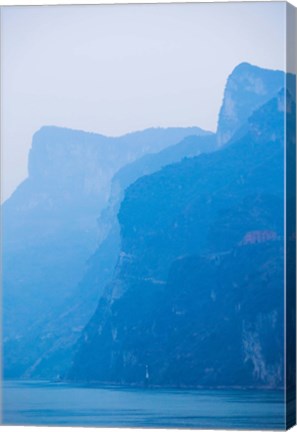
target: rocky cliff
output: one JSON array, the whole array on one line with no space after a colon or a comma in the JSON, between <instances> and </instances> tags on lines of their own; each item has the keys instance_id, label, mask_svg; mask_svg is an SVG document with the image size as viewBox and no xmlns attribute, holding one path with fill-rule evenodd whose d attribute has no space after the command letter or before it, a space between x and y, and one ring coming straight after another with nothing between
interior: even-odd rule
<instances>
[{"instance_id":1,"label":"rocky cliff","mask_svg":"<svg viewBox=\"0 0 297 432\"><path fill-rule=\"evenodd\" d=\"M285 76L283 72L269 70L254 66L248 63L240 63L234 70L228 79L225 87L223 103L219 114L217 132L217 142L219 147L225 145L238 130L242 127L254 110L258 108L266 102L283 87L285 86Z\"/></svg>"},{"instance_id":2,"label":"rocky cliff","mask_svg":"<svg viewBox=\"0 0 297 432\"><path fill-rule=\"evenodd\" d=\"M74 342L91 315L98 299L97 291L87 288L83 293L85 308L69 320L69 311L75 307L77 298L82 293L76 289L85 272L87 259L94 253L104 229L97 220L101 210L108 201L112 177L122 167L149 153L157 152L179 142L189 135L202 135L207 133L198 128L187 128L151 129L114 138L78 131L53 127L44 127L34 135L29 158L29 176L3 205L3 297L4 375L10 377L52 376L58 372L66 361L63 346Z\"/></svg>"},{"instance_id":3,"label":"rocky cliff","mask_svg":"<svg viewBox=\"0 0 297 432\"><path fill-rule=\"evenodd\" d=\"M85 329L77 346L77 351L68 379L79 381L94 381L141 385L146 384L145 371L149 368L149 384L160 386L244 386L277 388L283 386L284 306L283 302L284 174L284 93L280 92L261 107L246 113L247 121L242 124L242 132L219 151L194 157L166 167L151 175L140 178L127 189L118 216L120 225L121 247L113 278L106 288L95 313ZM294 102L290 108L289 116L294 116L296 111Z\"/></svg>"}]
</instances>

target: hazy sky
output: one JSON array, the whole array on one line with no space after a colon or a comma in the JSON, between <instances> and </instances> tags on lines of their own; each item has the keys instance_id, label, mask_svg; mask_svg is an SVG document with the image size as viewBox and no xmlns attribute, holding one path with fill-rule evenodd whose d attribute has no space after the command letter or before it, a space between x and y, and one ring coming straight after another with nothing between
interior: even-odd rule
<instances>
[{"instance_id":1,"label":"hazy sky","mask_svg":"<svg viewBox=\"0 0 297 432\"><path fill-rule=\"evenodd\" d=\"M284 69L285 23L285 3L270 3L222 3L96 6L43 6L2 8L1 62L2 72L1 94L2 102L2 186L3 198L8 197L27 174L27 159L33 133L44 125L55 125L103 133L109 135L116 135L153 126L196 126L215 131L218 113L227 76L238 63L245 61L267 68Z\"/></svg>"}]
</instances>

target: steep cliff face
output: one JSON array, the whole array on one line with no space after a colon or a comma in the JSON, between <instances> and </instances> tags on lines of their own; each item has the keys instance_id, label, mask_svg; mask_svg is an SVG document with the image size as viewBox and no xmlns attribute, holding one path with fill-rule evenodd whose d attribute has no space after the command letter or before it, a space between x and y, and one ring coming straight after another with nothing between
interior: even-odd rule
<instances>
[{"instance_id":1,"label":"steep cliff face","mask_svg":"<svg viewBox=\"0 0 297 432\"><path fill-rule=\"evenodd\" d=\"M169 147L158 153L147 155L124 167L113 177L110 196L108 205L102 211L98 221L98 244L95 252L87 261L84 274L77 287L73 288L71 298L67 298L63 305L63 312L44 324L43 333L52 336L50 351L42 351L36 363L26 371L27 376L40 377L65 376L73 355L73 347L84 327L94 312L99 299L107 283L111 280L120 250L120 227L117 219L117 215L126 188L135 180L142 175L148 174L157 170L168 163L198 154L202 152L208 152L213 150L215 146L215 135L210 133L203 136L191 136L179 143Z\"/></svg>"},{"instance_id":2,"label":"steep cliff face","mask_svg":"<svg viewBox=\"0 0 297 432\"><path fill-rule=\"evenodd\" d=\"M126 189L138 179L158 171L163 167L186 158L190 158L198 155L202 153L210 153L216 149L216 138L215 134L208 134L204 136L189 136L179 143L165 149L158 153L146 155L132 163L126 165L120 170L116 174L112 179L110 196L108 204L102 211L99 218L99 226L102 227L102 241L92 259L92 263L90 269L94 276L96 275L98 294L103 292L105 285L112 275L120 249L121 240L120 235L120 226L118 220L118 213L122 202L125 196ZM90 283L89 278L87 283Z\"/></svg>"},{"instance_id":3,"label":"steep cliff face","mask_svg":"<svg viewBox=\"0 0 297 432\"><path fill-rule=\"evenodd\" d=\"M225 145L238 130L247 120L254 110L255 110L265 103L285 85L285 74L281 71L275 71L264 69L246 63L242 63L234 69L227 82L225 89L223 103L219 115L217 131L217 142L219 147Z\"/></svg>"},{"instance_id":4,"label":"steep cliff face","mask_svg":"<svg viewBox=\"0 0 297 432\"><path fill-rule=\"evenodd\" d=\"M244 128L245 133L221 150L189 159L166 167L151 175L140 178L127 189L118 215L121 231L121 249L112 281L107 287L92 319L84 331L77 348L77 353L68 377L73 380L144 384L146 366L150 371L150 383L156 385L189 386L259 386L277 387L283 385L283 267L284 113L283 94L279 94L251 115ZM274 232L273 236L258 236L261 240L251 244L242 240L249 238L251 232Z\"/></svg>"},{"instance_id":5,"label":"steep cliff face","mask_svg":"<svg viewBox=\"0 0 297 432\"><path fill-rule=\"evenodd\" d=\"M113 138L91 133L54 127L42 127L33 137L32 146L29 156L29 178L20 185L13 195L4 205L3 211L13 219L7 226L4 235L12 224L22 223L16 216L19 212L23 217L31 218L33 211L42 212L39 223L44 223L44 217L51 220L56 213L70 212L73 206L78 213L78 218L83 211L87 214L94 213L98 214L109 198L111 180L115 173L126 164L130 163L147 154L157 152L182 140L189 135L199 136L207 133L198 128L154 128ZM74 223L74 218L69 218L69 224ZM84 206L80 205L83 199Z\"/></svg>"},{"instance_id":6,"label":"steep cliff face","mask_svg":"<svg viewBox=\"0 0 297 432\"><path fill-rule=\"evenodd\" d=\"M53 127L44 127L34 135L29 160L29 176L3 205L3 247L4 373L9 377L32 376L51 376L59 365L58 353L64 343L72 344L94 310L98 297L93 290L83 292L86 309L69 319L69 310L75 307L74 297L81 294L76 288L86 269L86 262L98 244L98 233L102 234L104 227L98 227L98 215L108 200L113 175L126 164L132 162L146 154L156 152L177 143L188 135L202 135L206 133L198 128L151 129L115 138L104 137L100 135ZM56 357L55 361L49 360L54 353ZM63 344L60 338L60 334L64 335Z\"/></svg>"}]
</instances>

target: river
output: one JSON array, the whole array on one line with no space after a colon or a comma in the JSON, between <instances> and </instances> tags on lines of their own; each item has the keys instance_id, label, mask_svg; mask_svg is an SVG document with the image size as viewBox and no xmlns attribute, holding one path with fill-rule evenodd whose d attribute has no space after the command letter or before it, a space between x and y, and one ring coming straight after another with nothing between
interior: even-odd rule
<instances>
[{"instance_id":1,"label":"river","mask_svg":"<svg viewBox=\"0 0 297 432\"><path fill-rule=\"evenodd\" d=\"M118 387L99 387L31 381L4 381L2 390L3 402L3 423L7 425L44 425L136 427L152 427L199 428L210 429L215 428L224 429L228 428L241 429L284 429L284 409L283 392L279 391L231 390L190 390L142 389Z\"/></svg>"}]
</instances>

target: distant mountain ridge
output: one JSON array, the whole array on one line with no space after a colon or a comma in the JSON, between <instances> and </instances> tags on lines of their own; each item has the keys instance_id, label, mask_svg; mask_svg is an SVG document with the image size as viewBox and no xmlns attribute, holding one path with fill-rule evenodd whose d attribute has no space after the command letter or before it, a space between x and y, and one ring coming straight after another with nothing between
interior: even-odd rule
<instances>
[{"instance_id":1,"label":"distant mountain ridge","mask_svg":"<svg viewBox=\"0 0 297 432\"><path fill-rule=\"evenodd\" d=\"M44 366L41 359L50 356L54 346L58 346L56 320L64 315L67 304L71 304L77 285L83 276L88 257L94 252L98 242L98 224L97 219L103 207L107 204L113 175L123 166L150 152L157 152L182 140L189 135L209 135L198 128L154 128L125 135L121 137L111 138L96 134L54 127L43 127L34 135L29 158L29 176L2 206L3 224L3 276L4 296L3 300L4 322L4 374L11 377L30 376L38 368L43 370L39 376L50 376L52 365ZM76 336L79 327L76 322L65 324L71 333L72 327ZM93 292L89 298L92 306ZM91 305L89 315L93 311Z\"/></svg>"},{"instance_id":2,"label":"distant mountain ridge","mask_svg":"<svg viewBox=\"0 0 297 432\"><path fill-rule=\"evenodd\" d=\"M53 320L44 325L44 333L51 333L55 328L55 336L50 353L45 353L39 357L40 362L27 371L28 376L43 376L51 371L55 371L56 375L65 376L73 355L73 347L84 327L93 313L106 284L111 280L120 250L120 227L117 220L117 215L121 202L124 197L125 188L135 180L140 177L156 171L167 164L178 160L198 154L202 151L213 151L215 144L215 134L209 134L205 136L191 136L179 143L169 147L158 153L145 156L126 166L115 175L112 183L109 203L102 213L98 220L98 246L95 252L88 260L85 273L81 280L72 293L72 297L65 302L62 313Z\"/></svg>"}]
</instances>

